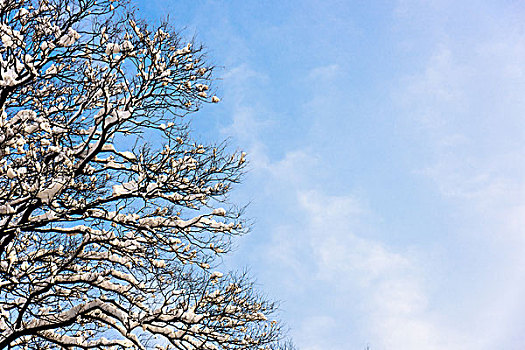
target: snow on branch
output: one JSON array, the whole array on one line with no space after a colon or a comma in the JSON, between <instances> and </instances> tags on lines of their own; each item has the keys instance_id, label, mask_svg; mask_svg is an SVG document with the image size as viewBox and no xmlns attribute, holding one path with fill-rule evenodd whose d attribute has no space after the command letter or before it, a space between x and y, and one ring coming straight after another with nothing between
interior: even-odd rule
<instances>
[{"instance_id":1,"label":"snow on branch","mask_svg":"<svg viewBox=\"0 0 525 350\"><path fill-rule=\"evenodd\" d=\"M1 0L0 5L0 348L29 349L73 348L94 349L148 349L156 346L165 349L257 349L279 347L280 326L273 318L276 305L257 295L248 277L213 271L230 247L232 237L247 231L239 212L226 200L231 187L240 181L245 163L245 153L229 153L224 144L205 145L192 141L185 117L205 104L221 101L212 91L213 67L207 64L201 46L186 41L166 23L153 27L140 20L125 2L110 0Z\"/></svg>"}]
</instances>

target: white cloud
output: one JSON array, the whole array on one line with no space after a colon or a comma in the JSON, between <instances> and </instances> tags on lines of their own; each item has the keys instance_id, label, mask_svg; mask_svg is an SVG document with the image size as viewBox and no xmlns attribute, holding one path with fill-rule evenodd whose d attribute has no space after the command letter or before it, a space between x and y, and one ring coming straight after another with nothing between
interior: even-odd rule
<instances>
[{"instance_id":1,"label":"white cloud","mask_svg":"<svg viewBox=\"0 0 525 350\"><path fill-rule=\"evenodd\" d=\"M316 67L311 70L308 75L307 79L310 83L314 82L333 83L337 79L337 75L341 73L341 67L337 64L330 64Z\"/></svg>"},{"instance_id":2,"label":"white cloud","mask_svg":"<svg viewBox=\"0 0 525 350\"><path fill-rule=\"evenodd\" d=\"M245 63L231 69L224 75L227 98L223 98L223 103L227 103L229 109L233 112L232 116L233 120L231 124L227 127L222 129L222 133L228 135L233 135L241 141L252 143L258 139L258 136L262 129L268 126L268 121L263 121L258 117L264 112L264 105L254 97L256 85L264 83L269 78L251 68Z\"/></svg>"},{"instance_id":3,"label":"white cloud","mask_svg":"<svg viewBox=\"0 0 525 350\"><path fill-rule=\"evenodd\" d=\"M380 241L366 237L366 228L362 220L374 215L356 196L350 194L328 195L313 179L313 174L324 171L319 158L303 151L289 151L281 161L269 162L255 170L263 173L267 190L280 197L281 205L285 208L282 216L265 228L265 232L271 232L271 239L257 255L265 262L273 283L279 286L281 295L293 297L293 305L301 307L299 318L294 318L292 334L302 349L347 349L350 344L361 346L370 340L374 349L402 348L407 350L418 349L438 349L445 345L455 350L453 333L444 325L437 325L429 309L424 275L429 272L421 270L418 256L410 250L396 251ZM323 293L320 289L326 288L328 293ZM439 339L449 339L445 343Z\"/></svg>"},{"instance_id":4,"label":"white cloud","mask_svg":"<svg viewBox=\"0 0 525 350\"><path fill-rule=\"evenodd\" d=\"M289 147L271 155L276 148L272 132L279 127L270 103L264 99L269 78L243 63L227 73L225 83L233 118L232 125L223 131L249 147L251 166L252 192L257 194L263 208L259 213L272 216L256 229L262 241L251 254L267 273L265 284L271 283L288 302L284 304L297 342L304 349L341 349L356 348L369 341L372 349L451 349L472 350L497 348L500 341L513 348L505 338L514 338L517 331L512 321L520 319L513 310L522 309L517 297L524 289L519 269L512 269L510 263L524 265L520 255L523 232L523 167L524 151L520 146L523 138L519 128L525 125L518 120L525 108L517 88L525 83L519 64L525 57L518 43L523 41L519 35L507 38L497 36L489 40L472 40L461 46L452 33L441 32L432 38L439 38L423 68L413 70L402 79L393 94L404 120L405 132L421 154L412 165L414 171L431 181L442 199L452 202L451 215L458 227L437 237L425 238L446 252L435 261L432 244L402 248L386 243L387 231L375 236L368 234L369 220L383 220L366 205L366 191L359 197L347 188L335 195L326 179L334 167L318 147L339 142L330 138L341 131L341 115L346 115L348 94L338 83L346 71L338 64L322 65L303 74L304 102L298 109L311 119L295 119L295 125L311 123L300 147ZM460 251L459 243L465 244L464 257L448 255L448 249ZM435 0L430 7L445 11L448 5ZM433 18L434 28L443 28L439 18ZM503 243L496 240L503 235L508 241ZM509 110L509 106L519 106L517 110ZM472 252L480 247L487 251Z\"/></svg>"},{"instance_id":5,"label":"white cloud","mask_svg":"<svg viewBox=\"0 0 525 350\"><path fill-rule=\"evenodd\" d=\"M428 309L428 303L424 283L416 259L406 252L395 252L378 241L364 238L359 223L359 219L365 211L353 196L330 196L314 191L298 192L298 201L304 216L304 227L300 230L308 239L312 256L300 257L314 264L316 275L311 277L318 281L330 285L334 294L325 297L340 300L345 300L350 303L336 305L348 313L357 312L348 305L357 302L358 306L357 310L362 314L361 321L367 325L365 332L373 341L374 348L383 349L441 349L444 344L451 345L440 341L441 338L452 337L447 327L437 328L434 324ZM310 336L307 345L312 344L313 349L327 347L326 338ZM348 326L343 319L337 319L334 332L345 333Z\"/></svg>"},{"instance_id":6,"label":"white cloud","mask_svg":"<svg viewBox=\"0 0 525 350\"><path fill-rule=\"evenodd\" d=\"M332 167L314 147L286 151L281 159L273 160L267 153L268 141L260 135L261 128L270 127L258 121L265 111L250 108L253 95L245 96L244 92L236 94L233 124L226 131L249 142L253 170L252 177L256 179L257 191L262 189L280 210L275 211L276 215L257 230L270 235L267 243L256 253L257 261L263 261L272 284L279 286L280 295L290 298L290 306L296 313L292 318L293 336L302 349L347 349L350 344L361 346L369 340L374 349L438 349L445 345L454 350L455 335L444 325L435 320L429 309L425 275L431 272L421 269L419 258L424 252L416 254L410 250L395 250L379 240L367 237L367 227L363 222L376 215L356 196L350 193L326 194L326 183L318 180ZM314 68L307 78L331 88L340 71L336 64ZM245 76L257 78L258 74L244 67L234 71L240 82L233 85L237 89L243 89ZM323 111L317 102L327 100L326 91L316 89L308 107L316 105L316 111ZM322 115L318 115L317 127L322 126Z\"/></svg>"},{"instance_id":7,"label":"white cloud","mask_svg":"<svg viewBox=\"0 0 525 350\"><path fill-rule=\"evenodd\" d=\"M332 317L324 315L317 315L319 316L314 316L304 319L299 330L299 333L301 337L301 343L305 345L301 346L301 350L325 350L329 344L334 343L331 339L331 334L333 330L339 328L338 322ZM318 340L323 339L322 343ZM335 349L332 346L331 349Z\"/></svg>"},{"instance_id":8,"label":"white cloud","mask_svg":"<svg viewBox=\"0 0 525 350\"><path fill-rule=\"evenodd\" d=\"M392 19L383 5L348 6L349 2L308 2L280 16L281 24L269 16L258 22L251 13L240 13L250 20L235 17L243 8L237 3L208 2L200 7L200 22L208 31L209 42L224 48L223 57L230 68L221 84L226 90L221 104L231 112L232 124L221 131L248 147L251 172L242 190L254 195L260 221L253 232L259 242L245 249L266 278L263 289L278 289L277 299L284 299L283 310L302 349L363 349L368 341L372 350L457 349L466 350L521 349L523 345L524 274L525 212L525 150L524 146L525 114L525 44L523 12L513 11L519 2L427 0L400 0L395 6L394 28L387 28ZM344 162L360 161L343 169L351 171L389 159L377 153L402 155L396 167L411 167L389 178L390 165L377 164L377 180L360 183L356 191L350 174L338 172ZM367 194L382 191L388 194L376 197L392 206L383 212L394 217L408 201L402 197L420 196L427 207L407 206L413 213L396 220L380 217L367 203ZM397 192L383 186L398 186L398 178L413 170L431 185L406 184ZM387 101L382 93L392 82L387 77L405 75L394 87L393 101ZM399 233L415 221L418 232ZM429 236L434 224L445 230ZM426 210L439 212L432 223ZM418 234L412 247L402 246ZM404 143L391 136L398 132ZM277 116L284 109L290 115ZM288 141L298 135L299 142ZM286 86L272 86L277 81ZM381 57L364 57L371 53Z\"/></svg>"},{"instance_id":9,"label":"white cloud","mask_svg":"<svg viewBox=\"0 0 525 350\"><path fill-rule=\"evenodd\" d=\"M459 272L452 266L449 272L449 282L457 294L439 302L462 311L441 311L441 318L457 316L449 322L457 328L465 347L469 349L521 348L523 329L516 328L516 320L523 320L520 310L524 307L519 295L525 288L523 277L525 232L523 214L525 186L525 148L523 144L523 133L525 108L522 88L525 84L522 63L525 59L523 23L512 19L503 7L493 13L476 11L478 33L465 39L462 32L454 33L454 28L449 28L444 40L433 47L434 52L424 67L399 83L399 88L394 94L394 99L401 102L401 115L407 116L412 130L412 137L425 151L426 160L414 165L414 170L430 179L438 193L452 207L455 228L451 229L441 244L462 244L466 246L461 257L450 256L463 271ZM452 13L454 6L446 6L447 13ZM445 278L442 288L447 288Z\"/></svg>"}]
</instances>

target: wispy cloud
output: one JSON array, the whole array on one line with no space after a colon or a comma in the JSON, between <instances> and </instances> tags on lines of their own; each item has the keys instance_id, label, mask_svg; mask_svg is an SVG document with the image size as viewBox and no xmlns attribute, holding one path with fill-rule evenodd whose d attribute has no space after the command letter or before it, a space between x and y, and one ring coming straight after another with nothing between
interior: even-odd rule
<instances>
[{"instance_id":1,"label":"wispy cloud","mask_svg":"<svg viewBox=\"0 0 525 350\"><path fill-rule=\"evenodd\" d=\"M453 350L455 335L444 325L434 320L428 306L425 274L430 273L420 268L420 258L424 253L409 249L397 250L375 238L368 237L367 220L376 215L354 193L328 194L326 184L318 181L331 171L331 166L316 148L307 146L300 149L289 150L278 160L268 154L268 143L260 131L273 126L264 124L261 110L247 108L254 97L233 93L236 98L232 125L225 130L251 145L252 179L259 190L263 189L266 197L274 200L274 209L265 211L272 219L262 218L257 233L267 236L267 243L258 243L258 251L250 253L252 259L265 267L260 279L279 288L279 295L291 302L285 304L297 343L304 349L347 349L351 343L353 347L364 347L367 341L372 341L374 348L437 349L447 346ZM336 64L313 68L306 79L322 84L328 88L335 85L340 69ZM232 71L232 79L238 74L240 83L231 84L233 89L244 89L243 78L261 76L246 66ZM312 110L312 102L330 99L325 90L315 89L305 108ZM312 125L321 125L324 116L322 106L316 106L318 122Z\"/></svg>"},{"instance_id":2,"label":"wispy cloud","mask_svg":"<svg viewBox=\"0 0 525 350\"><path fill-rule=\"evenodd\" d=\"M191 11L202 28L211 28L206 34L224 63L222 112L231 123L220 130L249 152L250 171L238 195L254 202L249 213L257 218L256 228L239 251L244 261L252 262L264 290L283 300L284 314L301 349L364 349L368 341L373 350L400 349L517 350L522 349L525 319L523 315L525 219L525 117L525 64L525 7L517 2L431 0L427 1L403 0L386 7L383 3L329 2L239 2L208 1Z\"/></svg>"},{"instance_id":3,"label":"wispy cloud","mask_svg":"<svg viewBox=\"0 0 525 350\"><path fill-rule=\"evenodd\" d=\"M438 302L455 306L456 310L445 313L460 332L468 349L490 349L496 347L519 349L525 339L515 335L524 333L516 324L516 320L522 320L521 311L523 304L516 293L525 289L525 284L519 276L523 276L523 243L525 239L523 208L525 183L524 108L522 93L525 79L521 62L525 60L523 25L510 16L510 6L495 8L485 3L473 13L478 32L468 36L452 26L442 35L445 39L435 44L425 65L415 73L409 75L399 83L403 87L394 92L394 100L401 101L403 118L410 118L411 136L426 149L426 160L412 164L414 171L429 179L439 194L457 213L451 217L454 223L442 243L453 250L462 245L466 246L460 255L451 252L446 254L461 267L460 272L449 266L449 279L456 294ZM453 15L455 5L441 1L442 24ZM472 284L464 283L467 278Z\"/></svg>"},{"instance_id":4,"label":"wispy cloud","mask_svg":"<svg viewBox=\"0 0 525 350\"><path fill-rule=\"evenodd\" d=\"M296 238L289 246L294 250L303 249L302 254L291 254L299 259L294 265L301 263L307 265L311 283L320 283L329 286L330 294L312 300L327 299L323 302L332 300L334 309L339 309L328 332L322 332L316 337L309 333L309 318L302 321L300 331L297 338L299 343L313 349L327 347L338 349L346 349L341 345L330 344L328 335L351 342L351 335L357 338L355 331L356 324L349 325L344 319L355 313L361 314L360 337L368 337L373 340L374 348L439 349L446 343L439 339L451 337L450 331L436 328L429 314L425 286L415 257L411 256L410 252L397 252L378 241L366 238L360 223L361 216L365 214L361 204L352 196L331 196L314 191L299 191L296 196L302 214L300 226L294 228L302 233L301 241L308 246L308 249L301 248ZM314 307L310 312L323 314L322 310ZM290 263L288 255L281 263L285 264ZM333 315L333 309L326 314ZM307 341L300 340L306 336Z\"/></svg>"}]
</instances>

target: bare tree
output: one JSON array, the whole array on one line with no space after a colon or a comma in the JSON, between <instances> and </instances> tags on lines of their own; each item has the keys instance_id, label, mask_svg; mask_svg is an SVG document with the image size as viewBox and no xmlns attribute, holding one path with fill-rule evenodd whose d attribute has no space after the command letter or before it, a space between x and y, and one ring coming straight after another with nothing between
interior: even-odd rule
<instances>
[{"instance_id":1,"label":"bare tree","mask_svg":"<svg viewBox=\"0 0 525 350\"><path fill-rule=\"evenodd\" d=\"M220 102L210 91L213 67L206 64L201 46L183 42L180 36L164 22L155 28L136 18L133 9L126 4L111 0L0 0L0 348L29 349L69 348L255 349L279 347L280 324L272 319L276 305L259 296L245 275L223 274L214 270L223 254L229 252L231 236L245 232L239 211L226 201L232 185L239 181L244 165L244 153L229 153L223 144L203 145L192 140L184 117L207 102ZM145 139L158 140L149 146Z\"/></svg>"}]
</instances>

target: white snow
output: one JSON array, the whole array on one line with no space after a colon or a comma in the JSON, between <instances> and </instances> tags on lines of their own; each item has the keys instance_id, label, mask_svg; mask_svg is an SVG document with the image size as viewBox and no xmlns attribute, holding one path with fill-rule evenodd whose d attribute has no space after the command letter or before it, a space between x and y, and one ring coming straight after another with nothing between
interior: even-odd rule
<instances>
[{"instance_id":1,"label":"white snow","mask_svg":"<svg viewBox=\"0 0 525 350\"><path fill-rule=\"evenodd\" d=\"M5 204L0 206L0 214L6 215L7 214L14 214L15 212L14 208L9 204Z\"/></svg>"},{"instance_id":2,"label":"white snow","mask_svg":"<svg viewBox=\"0 0 525 350\"><path fill-rule=\"evenodd\" d=\"M41 199L43 203L48 204L49 204L56 194L65 186L65 182L64 179L57 179L59 180L54 180L49 187L37 193L37 198Z\"/></svg>"},{"instance_id":3,"label":"white snow","mask_svg":"<svg viewBox=\"0 0 525 350\"><path fill-rule=\"evenodd\" d=\"M216 271L214 272L210 275L210 279L214 279L221 278L223 277L223 273Z\"/></svg>"},{"instance_id":4,"label":"white snow","mask_svg":"<svg viewBox=\"0 0 525 350\"><path fill-rule=\"evenodd\" d=\"M16 177L17 177L17 175L15 171L11 168L8 169L6 174L8 178L12 179Z\"/></svg>"},{"instance_id":5,"label":"white snow","mask_svg":"<svg viewBox=\"0 0 525 350\"><path fill-rule=\"evenodd\" d=\"M217 208L212 211L213 216L214 215L221 216L225 216L226 214L226 210L222 208Z\"/></svg>"},{"instance_id":6,"label":"white snow","mask_svg":"<svg viewBox=\"0 0 525 350\"><path fill-rule=\"evenodd\" d=\"M118 43L107 43L105 53L109 55L110 54L115 54L120 52L120 47Z\"/></svg>"},{"instance_id":7,"label":"white snow","mask_svg":"<svg viewBox=\"0 0 525 350\"><path fill-rule=\"evenodd\" d=\"M127 151L123 152L119 152L120 155L129 160L135 160L137 159L135 155L131 152Z\"/></svg>"},{"instance_id":8,"label":"white snow","mask_svg":"<svg viewBox=\"0 0 525 350\"><path fill-rule=\"evenodd\" d=\"M46 69L45 74L48 75L53 75L57 74L58 70L54 64L53 64L48 68Z\"/></svg>"}]
</instances>

